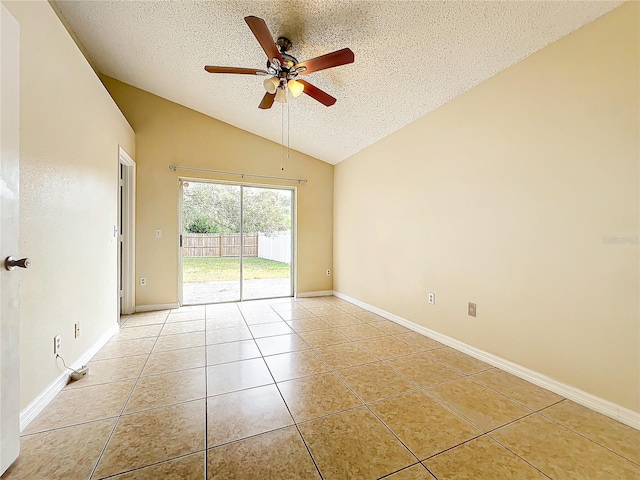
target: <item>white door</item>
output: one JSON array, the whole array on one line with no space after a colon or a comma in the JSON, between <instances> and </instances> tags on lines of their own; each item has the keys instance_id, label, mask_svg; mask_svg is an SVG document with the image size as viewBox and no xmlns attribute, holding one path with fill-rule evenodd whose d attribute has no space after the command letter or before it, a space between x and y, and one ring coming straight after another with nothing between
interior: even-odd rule
<instances>
[{"instance_id":1,"label":"white door","mask_svg":"<svg viewBox=\"0 0 640 480\"><path fill-rule=\"evenodd\" d=\"M22 273L19 268L10 271L5 268L5 259L10 256L18 256L19 157L19 24L3 5L0 5L0 197L0 475L9 467L19 454L19 414L19 278Z\"/></svg>"}]
</instances>

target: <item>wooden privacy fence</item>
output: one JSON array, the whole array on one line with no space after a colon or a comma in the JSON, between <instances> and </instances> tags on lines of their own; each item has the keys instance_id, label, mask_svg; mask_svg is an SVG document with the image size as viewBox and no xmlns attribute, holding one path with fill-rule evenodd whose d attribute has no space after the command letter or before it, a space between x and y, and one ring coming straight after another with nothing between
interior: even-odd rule
<instances>
[{"instance_id":1,"label":"wooden privacy fence","mask_svg":"<svg viewBox=\"0 0 640 480\"><path fill-rule=\"evenodd\" d=\"M188 233L183 235L183 257L239 257L240 253L240 234L206 234ZM244 234L243 256L248 257L258 257L258 234Z\"/></svg>"}]
</instances>

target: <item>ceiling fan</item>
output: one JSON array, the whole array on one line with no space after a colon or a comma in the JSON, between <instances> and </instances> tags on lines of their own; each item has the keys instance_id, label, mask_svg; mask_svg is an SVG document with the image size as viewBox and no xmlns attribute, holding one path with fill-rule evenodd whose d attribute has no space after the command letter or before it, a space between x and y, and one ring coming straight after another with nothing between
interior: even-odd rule
<instances>
[{"instance_id":1,"label":"ceiling fan","mask_svg":"<svg viewBox=\"0 0 640 480\"><path fill-rule=\"evenodd\" d=\"M264 20L254 16L248 16L244 19L268 57L266 70L259 69L232 67L210 66L204 67L207 72L215 73L255 75L270 75L263 83L267 92L264 96L259 106L260 109L270 109L275 101L282 103L287 103L287 87L294 98L304 93L328 107L336 103L336 99L327 93L302 79L298 79L298 75L307 75L314 72L354 62L354 54L350 49L346 48L308 60L301 62L286 52L290 50L292 43L288 38L281 37L275 42Z\"/></svg>"}]
</instances>

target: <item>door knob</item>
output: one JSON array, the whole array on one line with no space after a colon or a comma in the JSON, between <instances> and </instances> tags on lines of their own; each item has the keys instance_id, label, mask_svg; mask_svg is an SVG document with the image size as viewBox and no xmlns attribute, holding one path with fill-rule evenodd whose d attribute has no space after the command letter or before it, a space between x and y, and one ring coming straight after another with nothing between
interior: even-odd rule
<instances>
[{"instance_id":1,"label":"door knob","mask_svg":"<svg viewBox=\"0 0 640 480\"><path fill-rule=\"evenodd\" d=\"M30 266L31 260L27 258L20 259L18 260L11 256L10 256L5 259L5 268L10 271L18 267L23 268L27 268Z\"/></svg>"}]
</instances>

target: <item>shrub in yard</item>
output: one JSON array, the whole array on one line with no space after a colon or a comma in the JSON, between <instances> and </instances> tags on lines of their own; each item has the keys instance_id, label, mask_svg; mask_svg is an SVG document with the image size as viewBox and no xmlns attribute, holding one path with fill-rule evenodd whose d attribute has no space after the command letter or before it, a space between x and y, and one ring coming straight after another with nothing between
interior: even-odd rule
<instances>
[{"instance_id":1,"label":"shrub in yard","mask_svg":"<svg viewBox=\"0 0 640 480\"><path fill-rule=\"evenodd\" d=\"M186 229L188 233L219 233L220 229L218 225L214 223L211 219L203 216L199 216L188 224Z\"/></svg>"}]
</instances>

